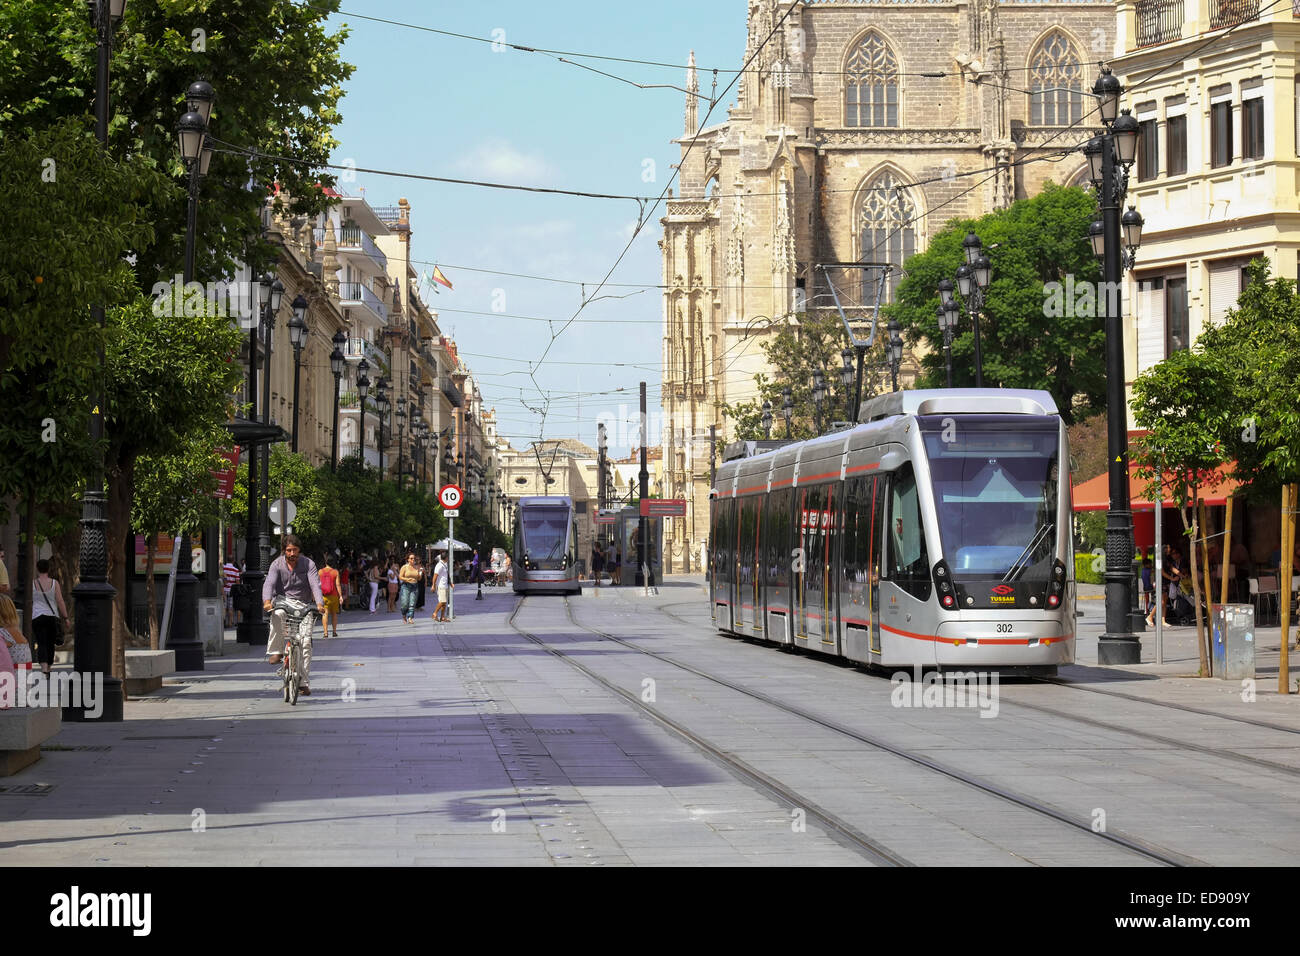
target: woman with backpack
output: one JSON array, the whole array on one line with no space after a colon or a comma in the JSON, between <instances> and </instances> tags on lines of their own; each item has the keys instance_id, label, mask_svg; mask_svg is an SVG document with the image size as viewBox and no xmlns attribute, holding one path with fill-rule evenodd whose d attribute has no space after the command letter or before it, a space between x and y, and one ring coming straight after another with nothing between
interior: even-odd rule
<instances>
[{"instance_id":1,"label":"woman with backpack","mask_svg":"<svg viewBox=\"0 0 1300 956\"><path fill-rule=\"evenodd\" d=\"M340 607L341 580L339 572L333 567L333 560L327 552L323 559L323 566L319 572L320 585L324 608L322 631L322 639L331 636L337 637L337 623Z\"/></svg>"}]
</instances>

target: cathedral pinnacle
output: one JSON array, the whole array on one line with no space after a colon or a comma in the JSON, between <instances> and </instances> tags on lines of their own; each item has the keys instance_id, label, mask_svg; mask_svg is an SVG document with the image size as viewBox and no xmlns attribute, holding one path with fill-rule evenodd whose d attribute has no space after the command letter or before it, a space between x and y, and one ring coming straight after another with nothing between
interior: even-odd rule
<instances>
[{"instance_id":1,"label":"cathedral pinnacle","mask_svg":"<svg viewBox=\"0 0 1300 956\"><path fill-rule=\"evenodd\" d=\"M687 68L685 123L685 135L692 136L698 131L698 79L693 49L689 56Z\"/></svg>"}]
</instances>

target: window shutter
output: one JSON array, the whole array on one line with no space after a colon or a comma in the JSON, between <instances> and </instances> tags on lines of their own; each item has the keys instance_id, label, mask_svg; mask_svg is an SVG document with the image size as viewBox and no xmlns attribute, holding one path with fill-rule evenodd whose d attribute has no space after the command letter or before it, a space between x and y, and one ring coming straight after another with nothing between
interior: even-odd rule
<instances>
[{"instance_id":1,"label":"window shutter","mask_svg":"<svg viewBox=\"0 0 1300 956\"><path fill-rule=\"evenodd\" d=\"M1138 298L1137 351L1138 374L1142 373L1165 358L1165 322L1164 309L1165 297L1163 279L1140 279Z\"/></svg>"},{"instance_id":2,"label":"window shutter","mask_svg":"<svg viewBox=\"0 0 1300 956\"><path fill-rule=\"evenodd\" d=\"M1209 284L1210 300L1209 323L1215 327L1223 325L1228 310L1236 305L1240 290L1240 265L1236 263L1223 263L1209 265Z\"/></svg>"}]
</instances>

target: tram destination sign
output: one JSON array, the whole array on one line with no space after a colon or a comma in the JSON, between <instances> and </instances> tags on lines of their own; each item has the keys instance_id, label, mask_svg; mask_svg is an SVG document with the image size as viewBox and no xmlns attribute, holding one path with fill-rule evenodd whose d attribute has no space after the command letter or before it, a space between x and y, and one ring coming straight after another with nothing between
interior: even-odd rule
<instances>
[{"instance_id":1,"label":"tram destination sign","mask_svg":"<svg viewBox=\"0 0 1300 956\"><path fill-rule=\"evenodd\" d=\"M617 523L620 512L616 510L605 509L596 511L593 516L593 523L597 525L611 525Z\"/></svg>"},{"instance_id":2,"label":"tram destination sign","mask_svg":"<svg viewBox=\"0 0 1300 956\"><path fill-rule=\"evenodd\" d=\"M653 499L647 498L640 501L640 516L645 517L667 517L686 516L686 499Z\"/></svg>"}]
</instances>

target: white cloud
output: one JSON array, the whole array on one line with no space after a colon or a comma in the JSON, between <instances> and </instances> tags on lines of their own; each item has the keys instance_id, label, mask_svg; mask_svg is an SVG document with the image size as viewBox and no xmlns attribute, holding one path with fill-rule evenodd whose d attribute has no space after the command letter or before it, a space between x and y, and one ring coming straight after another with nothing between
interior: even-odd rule
<instances>
[{"instance_id":1,"label":"white cloud","mask_svg":"<svg viewBox=\"0 0 1300 956\"><path fill-rule=\"evenodd\" d=\"M460 170L474 173L476 177L535 185L544 184L551 174L551 168L539 154L525 154L503 139L489 139L480 143L458 161L457 165Z\"/></svg>"}]
</instances>

